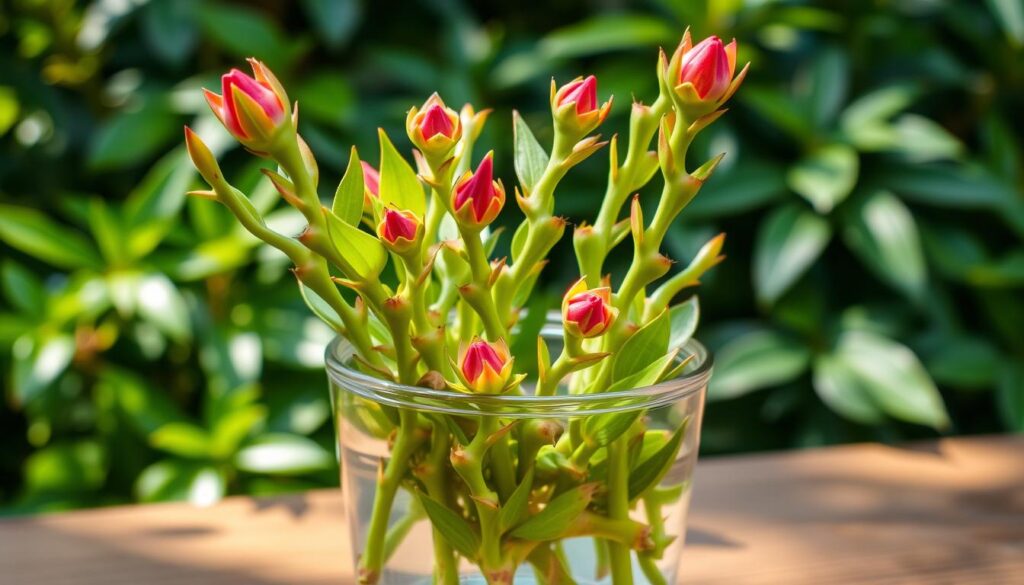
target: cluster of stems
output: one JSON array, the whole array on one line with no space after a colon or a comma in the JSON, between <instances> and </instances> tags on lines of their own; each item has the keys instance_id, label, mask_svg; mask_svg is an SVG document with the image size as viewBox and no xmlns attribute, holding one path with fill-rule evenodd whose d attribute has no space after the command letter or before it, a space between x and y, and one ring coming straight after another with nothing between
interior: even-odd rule
<instances>
[{"instance_id":1,"label":"cluster of stems","mask_svg":"<svg viewBox=\"0 0 1024 585\"><path fill-rule=\"evenodd\" d=\"M398 384L428 387L445 394L591 394L652 384L679 375L687 357L659 336L673 299L721 259L722 235L710 240L688 266L669 277L674 262L659 251L670 226L717 166L720 156L688 173L685 155L694 136L717 118L747 70L735 75L735 42L725 46L714 36L695 46L687 33L671 57L661 51L656 69L661 89L653 104L632 103L624 159L617 135L605 143L594 132L611 110L611 100L599 105L594 76L551 88L554 139L548 152L516 118L515 166L519 181L512 194L524 217L505 257L493 258L500 230L489 229L506 202L505 184L495 179L492 153L474 159L474 145L489 114L466 105L456 113L436 95L408 113L407 133L415 148L415 171L381 130L379 170L362 161L354 148L345 174L329 207L320 199L317 160L297 132L298 108L291 106L284 88L263 64L252 59L253 78L235 69L223 77L223 94L206 93L212 108L227 128L248 150L277 164L264 172L285 200L303 214L308 226L295 237L272 230L243 193L226 180L214 156L196 134L185 129L191 159L211 188L191 194L223 203L251 233L289 257L307 305L356 348L355 368ZM416 521L432 522L435 584L455 585L462 559L478 567L489 584L511 583L519 566L529 563L542 583L572 583L561 542L566 538L593 537L601 567L615 585L632 585L634 559L650 583L665 583L656 563L676 536L667 533L661 509L679 497L682 487L660 485L683 443L686 425L674 432L650 428L641 409L568 420L506 420L497 412L462 418L383 405L351 396L342 408L360 428L388 442L391 456L381 462L371 517L357 565L360 584L380 583L388 562ZM607 145L611 156L607 189L594 222L577 224L572 235L581 276L562 300L563 346L553 360L543 339L538 342L538 372L519 371L509 348L550 251L563 236L568 222L555 214L556 190L571 169ZM634 261L620 280L604 275L605 260L613 248L630 237ZM660 172L661 188L651 220L645 222L638 193ZM392 510L402 489L413 495L407 516L392 524Z\"/></svg>"}]
</instances>

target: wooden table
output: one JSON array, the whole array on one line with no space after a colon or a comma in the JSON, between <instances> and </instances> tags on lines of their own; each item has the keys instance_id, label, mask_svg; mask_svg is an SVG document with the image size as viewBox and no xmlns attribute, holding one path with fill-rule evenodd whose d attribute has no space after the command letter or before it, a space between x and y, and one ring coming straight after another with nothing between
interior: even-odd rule
<instances>
[{"instance_id":1,"label":"wooden table","mask_svg":"<svg viewBox=\"0 0 1024 585\"><path fill-rule=\"evenodd\" d=\"M687 547L683 555L683 583L750 584L907 584L1024 584L1024 437L990 437L947 440L902 448L870 444L778 454L706 459L698 466ZM352 582L343 513L337 490L266 500L236 497L205 510L177 504L109 508L0 522L0 583L7 585L159 585L163 584L216 585L344 584Z\"/></svg>"}]
</instances>

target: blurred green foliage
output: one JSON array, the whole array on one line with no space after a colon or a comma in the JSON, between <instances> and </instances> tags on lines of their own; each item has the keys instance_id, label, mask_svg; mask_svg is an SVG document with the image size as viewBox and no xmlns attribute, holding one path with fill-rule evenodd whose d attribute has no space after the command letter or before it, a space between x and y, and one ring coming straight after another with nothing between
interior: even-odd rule
<instances>
[{"instance_id":1,"label":"blurred green foliage","mask_svg":"<svg viewBox=\"0 0 1024 585\"><path fill-rule=\"evenodd\" d=\"M783 2L768 0L651 0L642 3L562 1L532 11L508 0L477 7L453 0L395 4L341 0L235 2L186 0L112 1L6 0L0 17L0 358L6 401L0 412L0 506L12 513L131 501L189 500L208 503L227 493L267 494L335 483L332 436L321 354L330 333L304 308L284 258L244 233L225 210L183 197L197 182L180 146L184 122L217 137L198 88L218 86L217 75L253 54L270 64L300 104L301 131L320 159L325 189L342 174L350 143L373 153L376 124L401 137L405 110L436 90L449 102L496 109L483 139L511 179L511 107L518 109L543 142L548 137L548 82L595 72L601 94L618 97L604 133L623 132L630 97L654 98L656 47L672 47L684 29L736 38L753 69L730 112L694 149L694 161L728 151L722 166L670 235L670 255L685 260L712 234L726 230L728 259L699 289L703 337L718 355L702 443L711 453L873 440L897 441L948 433L1024 431L1024 211L1021 140L1024 135L1024 11L1016 0ZM280 231L296 233L302 224L226 139L213 146ZM559 211L576 220L590 219L606 171L599 154L576 171L559 194ZM566 241L544 277L556 295L575 268ZM629 260L625 253L610 263L614 273Z\"/></svg>"}]
</instances>

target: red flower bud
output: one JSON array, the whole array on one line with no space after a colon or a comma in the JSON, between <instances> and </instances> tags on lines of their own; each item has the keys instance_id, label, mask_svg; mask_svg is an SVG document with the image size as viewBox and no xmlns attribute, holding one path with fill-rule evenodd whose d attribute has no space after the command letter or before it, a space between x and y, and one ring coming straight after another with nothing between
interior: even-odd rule
<instances>
[{"instance_id":1,"label":"red flower bud","mask_svg":"<svg viewBox=\"0 0 1024 585\"><path fill-rule=\"evenodd\" d=\"M575 103L577 114L585 114L597 109L597 80L595 76L589 75L586 79L574 81L564 86L558 93L557 102L559 106L571 103Z\"/></svg>"},{"instance_id":2,"label":"red flower bud","mask_svg":"<svg viewBox=\"0 0 1024 585\"><path fill-rule=\"evenodd\" d=\"M562 309L564 326L574 335L585 338L595 337L604 333L615 319L617 312L612 306L610 297L611 293L610 288L603 287L585 291L585 280L581 279L566 293Z\"/></svg>"},{"instance_id":3,"label":"red flower bud","mask_svg":"<svg viewBox=\"0 0 1024 585\"><path fill-rule=\"evenodd\" d=\"M599 107L597 95L597 80L595 76L591 75L585 78L578 78L558 88L552 80L551 95L551 104L556 125L562 132L566 132L577 141L593 130L604 120L610 111L611 99Z\"/></svg>"},{"instance_id":4,"label":"red flower bud","mask_svg":"<svg viewBox=\"0 0 1024 585\"><path fill-rule=\"evenodd\" d=\"M461 353L458 367L460 376L470 390L481 393L490 394L499 393L507 387L510 381L512 365L507 345L502 340L492 343L479 339L474 339Z\"/></svg>"},{"instance_id":5,"label":"red flower bud","mask_svg":"<svg viewBox=\"0 0 1024 585\"><path fill-rule=\"evenodd\" d=\"M255 149L266 147L269 139L289 118L286 110L287 98L282 87L270 71L260 61L250 60L255 79L235 68L222 77L222 95L204 89L205 96L212 110L232 135L245 145Z\"/></svg>"},{"instance_id":6,"label":"red flower bud","mask_svg":"<svg viewBox=\"0 0 1024 585\"><path fill-rule=\"evenodd\" d=\"M439 95L435 93L423 104L422 108L412 108L407 116L406 127L409 138L425 155L437 157L445 157L450 153L461 136L461 124L459 114L447 107Z\"/></svg>"},{"instance_id":7,"label":"red flower bud","mask_svg":"<svg viewBox=\"0 0 1024 585\"><path fill-rule=\"evenodd\" d=\"M412 248L418 240L421 223L419 219L414 213L407 211L401 211L390 207L384 209L383 217L377 228L377 232L382 241L390 248L399 254Z\"/></svg>"},{"instance_id":8,"label":"red flower bud","mask_svg":"<svg viewBox=\"0 0 1024 585\"><path fill-rule=\"evenodd\" d=\"M466 173L458 182L453 192L452 205L458 220L475 227L482 227L492 222L504 205L505 199L504 189L500 182L493 180L493 153L488 153L481 162L475 173Z\"/></svg>"},{"instance_id":9,"label":"red flower bud","mask_svg":"<svg viewBox=\"0 0 1024 585\"><path fill-rule=\"evenodd\" d=\"M719 37L711 36L701 42L685 53L682 57L679 73L678 84L690 82L701 99L713 101L722 96L729 87L732 77L732 66L724 45Z\"/></svg>"}]
</instances>

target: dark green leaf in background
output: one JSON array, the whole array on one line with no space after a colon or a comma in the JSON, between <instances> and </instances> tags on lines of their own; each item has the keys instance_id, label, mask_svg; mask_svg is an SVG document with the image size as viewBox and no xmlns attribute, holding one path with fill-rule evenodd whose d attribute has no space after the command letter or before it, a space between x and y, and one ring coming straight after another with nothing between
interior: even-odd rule
<instances>
[{"instance_id":1,"label":"dark green leaf in background","mask_svg":"<svg viewBox=\"0 0 1024 585\"><path fill-rule=\"evenodd\" d=\"M902 202L890 193L879 191L868 196L856 207L845 227L843 234L848 245L860 258L862 262L885 282L892 285L913 299L920 299L925 292L926 280L926 269L919 234L912 213Z\"/></svg>"},{"instance_id":2,"label":"dark green leaf in background","mask_svg":"<svg viewBox=\"0 0 1024 585\"><path fill-rule=\"evenodd\" d=\"M832 235L832 228L826 220L796 204L775 210L763 223L755 244L753 270L753 282L759 301L765 304L772 304L782 296L819 257L827 245Z\"/></svg>"}]
</instances>

